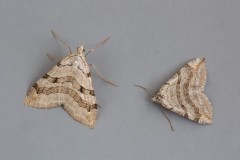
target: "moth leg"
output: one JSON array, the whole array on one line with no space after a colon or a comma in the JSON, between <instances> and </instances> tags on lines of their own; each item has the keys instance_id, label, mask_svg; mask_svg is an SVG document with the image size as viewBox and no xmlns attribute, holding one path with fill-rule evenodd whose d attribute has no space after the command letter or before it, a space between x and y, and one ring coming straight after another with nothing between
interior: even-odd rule
<instances>
[{"instance_id":1,"label":"moth leg","mask_svg":"<svg viewBox=\"0 0 240 160\"><path fill-rule=\"evenodd\" d=\"M108 37L106 38L100 42L93 48L86 52L85 57L92 52L93 52L97 49L99 48L107 42L110 38L111 37Z\"/></svg>"},{"instance_id":2,"label":"moth leg","mask_svg":"<svg viewBox=\"0 0 240 160\"><path fill-rule=\"evenodd\" d=\"M94 68L97 74L101 79L110 84L116 87L119 87L117 85L110 81L105 78L104 77L99 71L96 67L96 66L92 64L88 64Z\"/></svg>"},{"instance_id":3,"label":"moth leg","mask_svg":"<svg viewBox=\"0 0 240 160\"><path fill-rule=\"evenodd\" d=\"M162 113L163 113L164 116L167 120L169 124L172 131L174 131L174 129L171 121L167 113L164 109L160 108Z\"/></svg>"},{"instance_id":4,"label":"moth leg","mask_svg":"<svg viewBox=\"0 0 240 160\"><path fill-rule=\"evenodd\" d=\"M65 47L69 50L70 54L72 54L71 48L69 46L61 37L60 39L60 36L52 30L51 31L51 32L53 36L56 40L57 41L61 42L64 46Z\"/></svg>"},{"instance_id":5,"label":"moth leg","mask_svg":"<svg viewBox=\"0 0 240 160\"><path fill-rule=\"evenodd\" d=\"M142 89L147 92L148 92L148 89L140 85L134 84L135 87L138 87Z\"/></svg>"},{"instance_id":6,"label":"moth leg","mask_svg":"<svg viewBox=\"0 0 240 160\"><path fill-rule=\"evenodd\" d=\"M174 131L174 128L170 119L167 113L164 109L160 108L160 109L164 116L167 120L169 124L172 131ZM142 89L148 93L150 96L149 90L147 88L140 85L135 84L135 85L133 86L138 87Z\"/></svg>"},{"instance_id":7,"label":"moth leg","mask_svg":"<svg viewBox=\"0 0 240 160\"><path fill-rule=\"evenodd\" d=\"M98 103L97 106L97 107L102 108Z\"/></svg>"},{"instance_id":8,"label":"moth leg","mask_svg":"<svg viewBox=\"0 0 240 160\"><path fill-rule=\"evenodd\" d=\"M48 53L47 54L48 58L52 61L58 63L60 60L61 59L63 58L56 57Z\"/></svg>"}]
</instances>

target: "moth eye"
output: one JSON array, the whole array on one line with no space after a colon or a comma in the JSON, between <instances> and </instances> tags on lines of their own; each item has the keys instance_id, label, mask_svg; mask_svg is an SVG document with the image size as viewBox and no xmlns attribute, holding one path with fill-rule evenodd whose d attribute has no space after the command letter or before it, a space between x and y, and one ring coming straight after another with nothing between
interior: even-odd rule
<instances>
[{"instance_id":1,"label":"moth eye","mask_svg":"<svg viewBox=\"0 0 240 160\"><path fill-rule=\"evenodd\" d=\"M85 49L83 49L83 52L85 52Z\"/></svg>"}]
</instances>

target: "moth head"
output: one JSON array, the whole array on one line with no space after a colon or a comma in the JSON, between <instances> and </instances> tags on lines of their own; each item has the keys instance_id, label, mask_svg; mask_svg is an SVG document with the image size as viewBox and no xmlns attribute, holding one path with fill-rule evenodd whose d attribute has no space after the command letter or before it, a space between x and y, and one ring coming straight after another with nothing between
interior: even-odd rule
<instances>
[{"instance_id":1,"label":"moth head","mask_svg":"<svg viewBox=\"0 0 240 160\"><path fill-rule=\"evenodd\" d=\"M83 45L80 45L77 49L77 54L80 54L78 55L83 54L84 54L85 50L83 47Z\"/></svg>"}]
</instances>

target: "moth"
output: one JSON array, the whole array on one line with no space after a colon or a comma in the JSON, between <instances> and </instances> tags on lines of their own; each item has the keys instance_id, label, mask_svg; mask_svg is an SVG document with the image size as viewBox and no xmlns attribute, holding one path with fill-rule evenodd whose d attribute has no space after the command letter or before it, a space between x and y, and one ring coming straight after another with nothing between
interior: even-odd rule
<instances>
[{"instance_id":1,"label":"moth","mask_svg":"<svg viewBox=\"0 0 240 160\"><path fill-rule=\"evenodd\" d=\"M179 72L177 73L162 86L159 91L152 99L152 101L161 104L169 110L187 118L193 121L195 121L201 124L211 124L213 115L213 109L209 100L204 91L207 75L207 71L206 67L205 58L199 57L189 62L181 68Z\"/></svg>"},{"instance_id":2,"label":"moth","mask_svg":"<svg viewBox=\"0 0 240 160\"><path fill-rule=\"evenodd\" d=\"M86 60L86 54L83 46L78 47L76 52L66 56L46 74L35 83L29 90L24 100L24 105L31 106L37 108L41 108L46 109L53 108L59 106L63 106L64 110L75 120L91 128L94 128L96 123L98 108L98 106L95 95L89 65ZM109 81L105 80L111 84L116 85ZM102 78L103 78L101 74L96 70Z\"/></svg>"}]
</instances>

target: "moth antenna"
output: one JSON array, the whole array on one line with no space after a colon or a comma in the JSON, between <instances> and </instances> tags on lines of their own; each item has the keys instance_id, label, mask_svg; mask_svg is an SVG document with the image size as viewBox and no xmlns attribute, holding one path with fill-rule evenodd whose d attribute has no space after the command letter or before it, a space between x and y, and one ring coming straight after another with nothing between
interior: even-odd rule
<instances>
[{"instance_id":1,"label":"moth antenna","mask_svg":"<svg viewBox=\"0 0 240 160\"><path fill-rule=\"evenodd\" d=\"M64 46L65 47L69 50L70 54L72 54L71 48L69 46L65 41L61 38L60 37L57 33L52 30L51 31L51 32L53 36L56 40L57 41L61 42Z\"/></svg>"},{"instance_id":2,"label":"moth antenna","mask_svg":"<svg viewBox=\"0 0 240 160\"><path fill-rule=\"evenodd\" d=\"M92 64L88 64L94 68L97 74L101 79L110 84L116 87L117 87L119 86L114 83L106 79L99 71L96 67L96 66Z\"/></svg>"},{"instance_id":3,"label":"moth antenna","mask_svg":"<svg viewBox=\"0 0 240 160\"><path fill-rule=\"evenodd\" d=\"M108 37L106 38L100 42L93 48L86 52L85 56L86 56L91 53L95 51L95 50L99 48L107 42L110 38L111 37Z\"/></svg>"},{"instance_id":4,"label":"moth antenna","mask_svg":"<svg viewBox=\"0 0 240 160\"><path fill-rule=\"evenodd\" d=\"M160 109L164 116L167 120L169 124L172 131L174 131L174 129L171 121L168 115L167 114L167 113L164 109L160 108ZM140 85L134 84L135 87L138 87L142 89L148 93L150 96L150 94L147 88Z\"/></svg>"}]
</instances>

